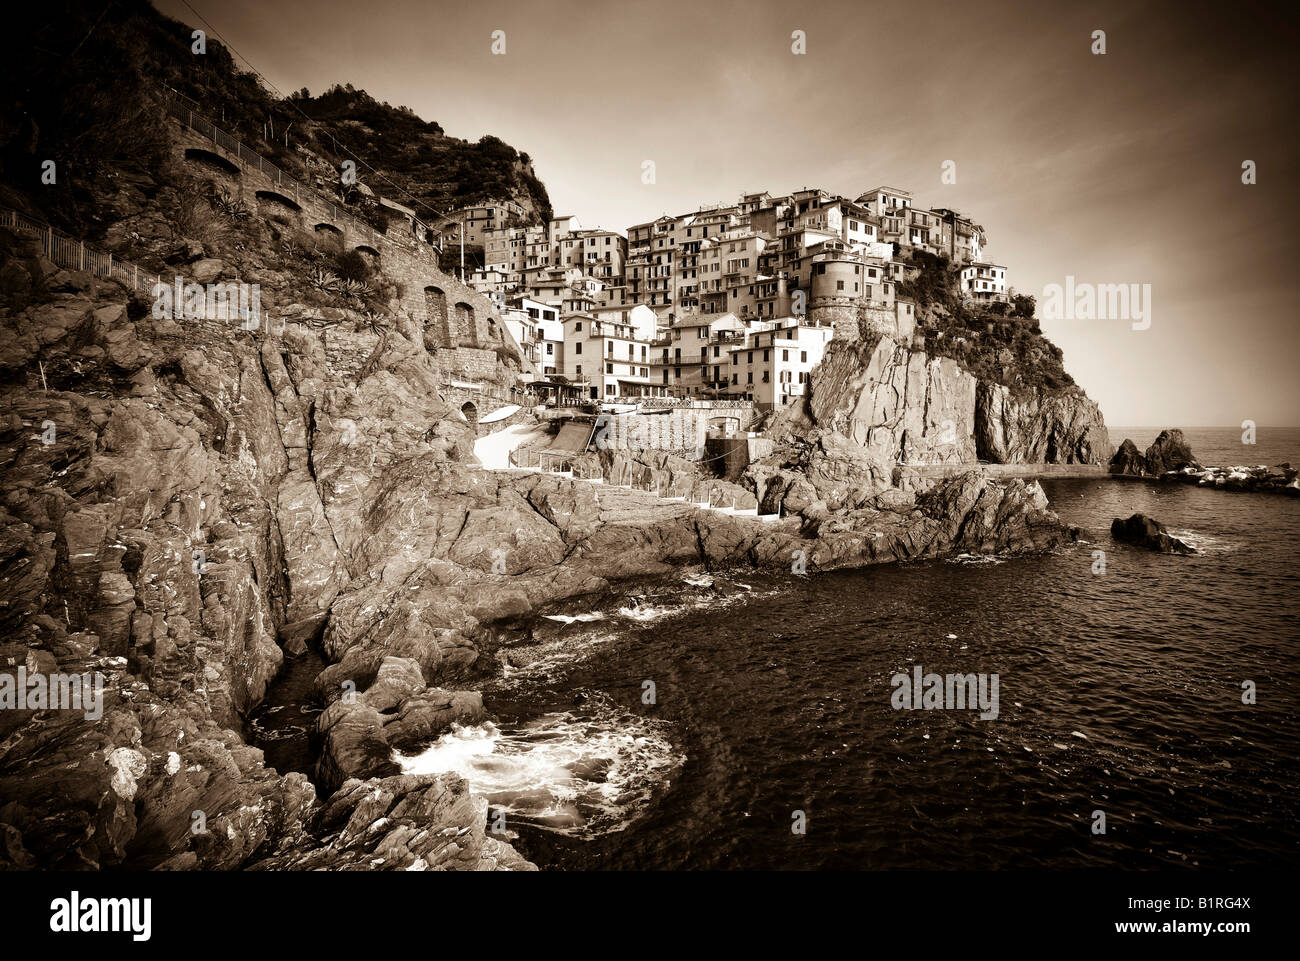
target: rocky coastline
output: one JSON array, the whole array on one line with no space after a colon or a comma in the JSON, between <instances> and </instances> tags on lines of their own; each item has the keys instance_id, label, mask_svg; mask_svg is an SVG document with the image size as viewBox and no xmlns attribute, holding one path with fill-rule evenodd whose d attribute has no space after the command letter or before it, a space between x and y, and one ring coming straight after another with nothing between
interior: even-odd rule
<instances>
[{"instance_id":1,"label":"rocky coastline","mask_svg":"<svg viewBox=\"0 0 1300 961\"><path fill-rule=\"evenodd\" d=\"M8 868L513 869L531 866L486 829L484 805L458 776L403 776L392 752L426 742L452 723L485 716L474 682L499 669L500 630L545 605L606 590L614 580L657 575L688 565L815 571L965 553L1038 553L1074 540L1036 483L992 481L977 470L898 486L871 454L832 431L797 432L737 483L701 478L694 466L663 455L597 454L605 485L525 470L485 471L473 460L471 432L440 395L436 369L415 322L400 316L371 337L366 361L353 372L331 363L330 345L350 327L360 337L369 322L353 314L325 329L300 323L275 334L158 318L120 283L57 267L27 238L0 237L5 318L0 354L4 532L0 610L6 629L0 657L34 671L103 673L103 719L93 724L71 709L0 712L0 864ZM277 773L238 733L287 656L318 648L328 664L314 685L320 702L315 777ZM781 515L776 519L712 510L619 485L682 488Z\"/></svg>"},{"instance_id":2,"label":"rocky coastline","mask_svg":"<svg viewBox=\"0 0 1300 961\"><path fill-rule=\"evenodd\" d=\"M1109 472L1115 477L1148 479L1166 483L1181 483L1233 492L1268 493L1291 497L1300 496L1300 470L1290 464L1242 466L1202 466L1193 454L1180 429L1169 429L1162 432L1145 453L1139 453L1132 441L1127 438L1116 452L1109 465Z\"/></svg>"}]
</instances>

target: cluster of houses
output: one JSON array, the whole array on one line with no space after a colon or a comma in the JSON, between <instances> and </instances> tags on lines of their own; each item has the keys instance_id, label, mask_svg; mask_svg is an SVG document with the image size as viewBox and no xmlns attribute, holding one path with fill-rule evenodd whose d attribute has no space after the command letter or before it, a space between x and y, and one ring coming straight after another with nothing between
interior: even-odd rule
<instances>
[{"instance_id":1,"label":"cluster of houses","mask_svg":"<svg viewBox=\"0 0 1300 961\"><path fill-rule=\"evenodd\" d=\"M533 389L592 401L617 402L643 397L703 397L747 400L764 409L796 403L833 333L833 308L861 308L910 317L914 306L895 297L897 283L913 274L912 251L927 251L959 263L962 292L976 302L1007 299L1006 268L984 259L984 228L953 210L919 208L908 191L881 185L851 200L814 188L775 198L770 193L743 194L735 205L719 204L629 227L627 232L582 228L574 216L554 216L546 225L529 225L511 204L486 204L448 216L465 224L466 241L482 245L485 264L466 280L498 302L508 327L526 354Z\"/></svg>"}]
</instances>

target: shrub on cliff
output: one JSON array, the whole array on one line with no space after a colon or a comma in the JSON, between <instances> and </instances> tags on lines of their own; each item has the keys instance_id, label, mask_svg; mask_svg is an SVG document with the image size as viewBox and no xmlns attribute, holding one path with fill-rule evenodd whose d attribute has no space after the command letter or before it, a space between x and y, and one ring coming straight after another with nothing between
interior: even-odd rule
<instances>
[{"instance_id":1,"label":"shrub on cliff","mask_svg":"<svg viewBox=\"0 0 1300 961\"><path fill-rule=\"evenodd\" d=\"M1014 388L1064 389L1075 383L1064 368L1062 351L1041 335L1033 315L1037 304L1031 295L1014 295L1009 302L978 303L964 299L960 292L960 268L947 258L913 250L911 263L921 269L914 278L898 283L897 297L915 302L924 327L944 335L927 341L932 354L953 358L979 379Z\"/></svg>"},{"instance_id":2,"label":"shrub on cliff","mask_svg":"<svg viewBox=\"0 0 1300 961\"><path fill-rule=\"evenodd\" d=\"M340 253L334 260L334 271L342 280L365 281L370 281L373 271L365 256L354 249Z\"/></svg>"},{"instance_id":3,"label":"shrub on cliff","mask_svg":"<svg viewBox=\"0 0 1300 961\"><path fill-rule=\"evenodd\" d=\"M162 101L173 90L198 103L195 109L298 179L315 180L304 147L338 170L345 159L358 158L378 171L372 186L410 205L421 202L438 211L478 200L512 198L546 218L552 212L546 191L515 148L490 135L474 143L446 136L439 124L422 120L408 107L381 103L350 85L334 87L316 98L303 89L281 100L253 74L242 72L225 46L209 34L202 58L192 53L192 27L162 15L145 0L114 0L106 5L54 0L9 10L5 30L0 32L0 65L10 97L0 108L0 156L7 182L39 190L57 224L86 236L105 191L92 186L97 174L139 169L158 179L170 156L169 129ZM53 187L40 184L40 162L55 158L60 178Z\"/></svg>"}]
</instances>

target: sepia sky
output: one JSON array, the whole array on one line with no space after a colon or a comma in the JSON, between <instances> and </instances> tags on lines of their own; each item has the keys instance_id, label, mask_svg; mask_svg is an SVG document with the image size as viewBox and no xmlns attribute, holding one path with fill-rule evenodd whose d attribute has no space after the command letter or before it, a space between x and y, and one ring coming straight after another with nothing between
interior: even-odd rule
<instances>
[{"instance_id":1,"label":"sepia sky","mask_svg":"<svg viewBox=\"0 0 1300 961\"><path fill-rule=\"evenodd\" d=\"M434 0L189 0L214 28L283 92L347 82L442 125L449 135L475 140L489 132L531 155L558 214L575 214L584 225L616 228L764 189L777 194L812 185L852 197L882 182L912 190L919 205L956 207L986 227L989 259L1006 266L1016 291L1040 297L1048 284L1150 284L1150 328L1135 331L1129 319L1046 319L1043 330L1065 351L1066 367L1099 404L1110 426L1300 425L1297 159L1297 16L1280 4L964 2L915 4L746 2L441 2ZM160 10L184 22L203 26L182 0L155 0ZM791 54L791 32L806 32L807 55ZM1258 184L1242 185L1244 160L1256 161ZM1091 33L1105 30L1107 54L1093 55ZM494 30L506 32L506 55L490 53ZM940 183L944 161L955 162L956 184ZM655 162L655 184L641 183L644 160Z\"/></svg>"}]
</instances>

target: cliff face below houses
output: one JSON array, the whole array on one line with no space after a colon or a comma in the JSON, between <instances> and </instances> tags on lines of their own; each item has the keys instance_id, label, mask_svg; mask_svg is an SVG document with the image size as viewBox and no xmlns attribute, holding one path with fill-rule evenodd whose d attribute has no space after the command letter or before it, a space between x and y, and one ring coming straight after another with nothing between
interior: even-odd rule
<instances>
[{"instance_id":1,"label":"cliff face below houses","mask_svg":"<svg viewBox=\"0 0 1300 961\"><path fill-rule=\"evenodd\" d=\"M995 383L972 372L956 359L926 351L909 332L867 330L857 340L837 336L828 347L822 363L811 373L807 413L814 427L836 436L831 443L868 462L874 482L889 484L894 466L972 465L980 461L1002 464L1106 464L1113 453L1100 410L1077 386L1049 387Z\"/></svg>"},{"instance_id":2,"label":"cliff face below houses","mask_svg":"<svg viewBox=\"0 0 1300 961\"><path fill-rule=\"evenodd\" d=\"M831 507L802 474L772 470L748 494L787 516L774 523L547 474L484 471L474 462L466 423L439 395L440 366L419 325L400 315L364 331L303 324L250 332L231 322L158 320L122 283L56 267L33 242L0 233L0 622L0 664L6 672L97 672L105 678L103 715L36 708L0 711L0 863L8 867L131 868L527 868L507 843L485 830L484 804L460 777L402 775L392 753L426 744L453 723L485 716L475 681L498 669L497 652L542 605L608 589L615 579L659 574L683 564L752 565L786 571L801 550L811 571L966 551L1040 551L1071 539L1036 486L966 474L921 493L896 490ZM318 760L310 777L270 769L241 732L279 668L309 645L328 662L316 680ZM699 487L684 464L606 454L608 472L644 483Z\"/></svg>"}]
</instances>

